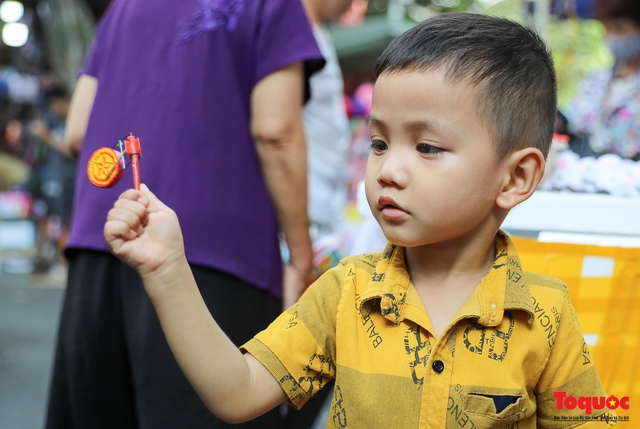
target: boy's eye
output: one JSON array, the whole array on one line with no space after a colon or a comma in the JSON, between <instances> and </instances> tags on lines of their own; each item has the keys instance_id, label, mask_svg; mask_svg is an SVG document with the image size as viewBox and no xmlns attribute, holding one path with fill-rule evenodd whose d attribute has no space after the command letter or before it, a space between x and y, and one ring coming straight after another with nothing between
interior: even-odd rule
<instances>
[{"instance_id":1,"label":"boy's eye","mask_svg":"<svg viewBox=\"0 0 640 429\"><path fill-rule=\"evenodd\" d=\"M416 149L422 154L436 154L442 152L442 149L430 145L425 143L421 143L419 144L418 144Z\"/></svg>"},{"instance_id":2,"label":"boy's eye","mask_svg":"<svg viewBox=\"0 0 640 429\"><path fill-rule=\"evenodd\" d=\"M378 140L372 140L370 147L370 149L374 152L381 152L387 149L387 145L385 142Z\"/></svg>"}]
</instances>

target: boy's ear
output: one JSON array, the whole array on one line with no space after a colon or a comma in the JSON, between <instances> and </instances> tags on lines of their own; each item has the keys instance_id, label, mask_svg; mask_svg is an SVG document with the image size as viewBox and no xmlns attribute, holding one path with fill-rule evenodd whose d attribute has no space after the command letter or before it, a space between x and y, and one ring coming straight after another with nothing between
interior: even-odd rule
<instances>
[{"instance_id":1,"label":"boy's ear","mask_svg":"<svg viewBox=\"0 0 640 429\"><path fill-rule=\"evenodd\" d=\"M510 153L502 160L504 176L503 186L496 200L499 207L508 210L514 207L529 198L537 188L543 176L545 165L545 161L544 156L538 148L528 147L524 149Z\"/></svg>"}]
</instances>

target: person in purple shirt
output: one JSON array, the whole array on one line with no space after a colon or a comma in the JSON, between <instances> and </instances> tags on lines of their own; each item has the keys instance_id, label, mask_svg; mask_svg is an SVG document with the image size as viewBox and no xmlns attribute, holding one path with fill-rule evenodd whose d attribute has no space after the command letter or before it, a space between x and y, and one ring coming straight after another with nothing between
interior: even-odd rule
<instances>
[{"instance_id":1,"label":"person in purple shirt","mask_svg":"<svg viewBox=\"0 0 640 429\"><path fill-rule=\"evenodd\" d=\"M100 147L111 147L131 132L141 140L140 178L183 218L186 255L210 312L238 346L268 324L284 307L295 302L302 292L312 264L306 191L306 148L300 109L308 93L308 77L324 65L301 2L294 0L196 0L164 1L161 5L139 0L113 0L99 26L94 46L80 75L72 98L65 136L79 156L71 230L66 252L69 265L69 275L61 317L45 427L53 428L227 428L207 410L176 364L138 275L109 253L103 237L103 225L112 202L132 184L130 168L116 186L101 189L91 184L85 171L89 157ZM278 428L281 415L277 410L243 427ZM291 260L283 266L280 254L279 233L285 238Z\"/></svg>"}]
</instances>

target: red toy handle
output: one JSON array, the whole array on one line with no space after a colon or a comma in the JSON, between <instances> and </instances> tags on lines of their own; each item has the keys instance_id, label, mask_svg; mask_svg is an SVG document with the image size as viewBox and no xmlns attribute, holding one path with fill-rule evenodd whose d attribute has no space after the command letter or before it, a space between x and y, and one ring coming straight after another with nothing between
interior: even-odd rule
<instances>
[{"instance_id":1,"label":"red toy handle","mask_svg":"<svg viewBox=\"0 0 640 429\"><path fill-rule=\"evenodd\" d=\"M137 190L141 189L140 188L140 176L138 158L139 158L139 154L135 153L131 158L132 170L133 173L134 187Z\"/></svg>"},{"instance_id":2,"label":"red toy handle","mask_svg":"<svg viewBox=\"0 0 640 429\"><path fill-rule=\"evenodd\" d=\"M139 139L130 134L124 141L126 154L130 157L131 161L133 176L134 184L134 188L139 191L140 188L140 179L139 162L138 160L141 155L141 147Z\"/></svg>"}]
</instances>

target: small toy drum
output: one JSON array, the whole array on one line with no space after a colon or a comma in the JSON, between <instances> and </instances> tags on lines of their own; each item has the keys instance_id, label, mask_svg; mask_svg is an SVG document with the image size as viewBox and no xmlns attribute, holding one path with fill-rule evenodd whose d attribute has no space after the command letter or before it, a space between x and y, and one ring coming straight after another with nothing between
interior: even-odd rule
<instances>
[{"instance_id":1,"label":"small toy drum","mask_svg":"<svg viewBox=\"0 0 640 429\"><path fill-rule=\"evenodd\" d=\"M124 163L123 154L116 149L103 147L94 152L89 159L87 166L87 174L90 182L99 187L106 188L112 187L118 183L124 175L125 164Z\"/></svg>"}]
</instances>

